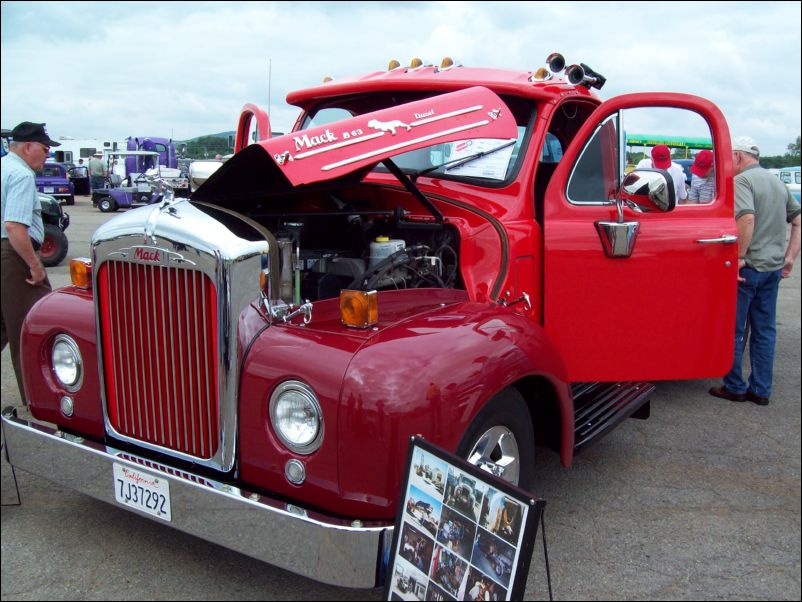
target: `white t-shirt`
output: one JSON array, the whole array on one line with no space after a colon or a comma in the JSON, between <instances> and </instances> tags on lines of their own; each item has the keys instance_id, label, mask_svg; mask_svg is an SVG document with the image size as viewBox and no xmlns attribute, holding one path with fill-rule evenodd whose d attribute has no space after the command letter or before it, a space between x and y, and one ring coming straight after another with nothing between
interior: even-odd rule
<instances>
[{"instance_id":1,"label":"white t-shirt","mask_svg":"<svg viewBox=\"0 0 802 602\"><path fill-rule=\"evenodd\" d=\"M674 180L676 200L678 203L687 199L688 194L684 172L682 167L676 163L672 162L668 170L667 170ZM636 169L640 169L644 168L649 169L654 169L651 158L643 158L636 166Z\"/></svg>"}]
</instances>

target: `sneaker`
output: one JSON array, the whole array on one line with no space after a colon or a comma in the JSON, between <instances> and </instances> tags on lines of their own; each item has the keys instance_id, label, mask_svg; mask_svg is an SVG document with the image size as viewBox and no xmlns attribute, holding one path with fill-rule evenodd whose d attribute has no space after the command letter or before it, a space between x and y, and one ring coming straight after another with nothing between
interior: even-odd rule
<instances>
[{"instance_id":1,"label":"sneaker","mask_svg":"<svg viewBox=\"0 0 802 602\"><path fill-rule=\"evenodd\" d=\"M756 404L761 406L765 406L769 404L769 398L760 396L757 395L750 390L747 390L746 399Z\"/></svg>"},{"instance_id":2,"label":"sneaker","mask_svg":"<svg viewBox=\"0 0 802 602\"><path fill-rule=\"evenodd\" d=\"M709 394L716 397L729 400L735 402L743 402L747 400L747 395L742 393L736 393L729 390L724 386L723 385L719 386L713 387L709 390Z\"/></svg>"}]
</instances>

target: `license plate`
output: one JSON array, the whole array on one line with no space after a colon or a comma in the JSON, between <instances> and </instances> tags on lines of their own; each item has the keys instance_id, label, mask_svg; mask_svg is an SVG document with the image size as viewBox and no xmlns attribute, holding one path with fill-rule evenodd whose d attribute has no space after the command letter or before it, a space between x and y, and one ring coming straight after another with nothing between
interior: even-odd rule
<instances>
[{"instance_id":1,"label":"license plate","mask_svg":"<svg viewBox=\"0 0 802 602\"><path fill-rule=\"evenodd\" d=\"M44 187L44 193L53 193L54 191L54 187Z\"/></svg>"},{"instance_id":2,"label":"license plate","mask_svg":"<svg viewBox=\"0 0 802 602\"><path fill-rule=\"evenodd\" d=\"M171 509L169 487L169 482L165 477L157 476L115 463L113 466L115 498L120 504L133 508L169 522L171 521Z\"/></svg>"}]
</instances>

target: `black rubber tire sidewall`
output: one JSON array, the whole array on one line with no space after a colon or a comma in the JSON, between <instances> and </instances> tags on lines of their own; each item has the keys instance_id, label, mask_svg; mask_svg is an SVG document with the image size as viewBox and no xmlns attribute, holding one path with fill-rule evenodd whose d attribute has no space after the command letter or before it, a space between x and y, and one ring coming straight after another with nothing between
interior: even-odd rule
<instances>
[{"instance_id":1,"label":"black rubber tire sidewall","mask_svg":"<svg viewBox=\"0 0 802 602\"><path fill-rule=\"evenodd\" d=\"M68 240L65 233L57 226L53 224L44 224L45 236L45 244L49 245L52 242L55 246L55 251L48 256L40 255L42 262L45 267L53 267L59 265L64 259L68 252Z\"/></svg>"},{"instance_id":2,"label":"black rubber tire sidewall","mask_svg":"<svg viewBox=\"0 0 802 602\"><path fill-rule=\"evenodd\" d=\"M103 197L98 199L97 206L100 211L104 213L114 212L116 208L116 204L111 197ZM108 203L108 207L104 209L104 203Z\"/></svg>"},{"instance_id":3,"label":"black rubber tire sidewall","mask_svg":"<svg viewBox=\"0 0 802 602\"><path fill-rule=\"evenodd\" d=\"M503 426L509 429L515 436L520 458L520 470L518 487L531 491L534 485L534 468L535 446L534 431L531 416L524 399L517 390L509 388L502 391L489 400L476 416L464 434L457 448L457 455L465 459L481 435L494 426Z\"/></svg>"}]
</instances>

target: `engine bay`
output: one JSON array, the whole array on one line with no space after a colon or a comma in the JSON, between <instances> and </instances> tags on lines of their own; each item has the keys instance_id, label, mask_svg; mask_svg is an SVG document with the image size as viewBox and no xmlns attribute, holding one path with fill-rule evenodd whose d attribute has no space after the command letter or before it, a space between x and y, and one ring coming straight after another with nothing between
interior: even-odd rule
<instances>
[{"instance_id":1,"label":"engine bay","mask_svg":"<svg viewBox=\"0 0 802 602\"><path fill-rule=\"evenodd\" d=\"M279 252L279 291L277 296L286 303L297 305L307 300L314 301L337 297L343 289L372 291L433 287L438 288L464 288L459 273L459 237L456 229L451 225L415 216L400 202L391 207L384 207L389 199L399 201L408 195L395 191L378 203L374 195L348 196L340 192L329 191L276 198L254 203L243 213L271 232L276 240ZM214 212L216 218L241 233L241 224L232 223L232 215Z\"/></svg>"}]
</instances>

